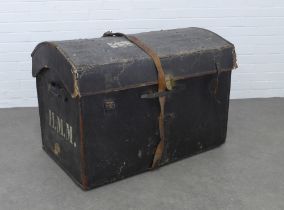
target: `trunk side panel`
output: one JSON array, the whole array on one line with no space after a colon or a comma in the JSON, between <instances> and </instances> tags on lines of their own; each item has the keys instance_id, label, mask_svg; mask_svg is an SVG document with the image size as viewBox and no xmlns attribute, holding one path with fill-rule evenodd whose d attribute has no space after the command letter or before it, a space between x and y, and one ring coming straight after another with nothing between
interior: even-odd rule
<instances>
[{"instance_id":1,"label":"trunk side panel","mask_svg":"<svg viewBox=\"0 0 284 210\"><path fill-rule=\"evenodd\" d=\"M37 77L37 84L39 108L41 125L43 148L64 170L76 183L81 184L80 153L80 141L79 118L79 110L78 99L73 99L67 92L63 85L52 71L48 70L43 70Z\"/></svg>"}]
</instances>

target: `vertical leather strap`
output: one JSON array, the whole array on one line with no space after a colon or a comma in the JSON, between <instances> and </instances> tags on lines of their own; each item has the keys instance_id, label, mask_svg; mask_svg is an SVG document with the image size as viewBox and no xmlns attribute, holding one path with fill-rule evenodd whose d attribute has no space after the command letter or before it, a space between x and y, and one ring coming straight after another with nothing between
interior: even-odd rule
<instances>
[{"instance_id":1,"label":"vertical leather strap","mask_svg":"<svg viewBox=\"0 0 284 210\"><path fill-rule=\"evenodd\" d=\"M113 36L122 37L126 38L128 40L137 46L141 49L151 57L156 67L156 69L158 73L158 91L159 93L163 92L167 90L165 74L163 69L161 63L160 59L156 52L136 37L131 35L126 35L122 33L113 33L109 31L103 34L103 37ZM156 168L158 167L164 151L165 145L165 138L164 113L164 109L166 101L166 97L164 96L160 96L159 99L160 108L159 123L159 128L160 140L155 152L154 157L151 168Z\"/></svg>"}]
</instances>

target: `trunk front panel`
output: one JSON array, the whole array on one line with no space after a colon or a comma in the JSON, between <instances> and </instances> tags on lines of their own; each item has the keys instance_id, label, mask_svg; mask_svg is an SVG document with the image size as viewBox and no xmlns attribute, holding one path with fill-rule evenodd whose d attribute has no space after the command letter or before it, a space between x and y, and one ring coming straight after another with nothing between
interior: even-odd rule
<instances>
[{"instance_id":1,"label":"trunk front panel","mask_svg":"<svg viewBox=\"0 0 284 210\"><path fill-rule=\"evenodd\" d=\"M142 99L141 95L156 91L157 87L153 86L144 87L122 91L96 95L82 98L82 104L84 131L84 138L86 154L86 165L89 187L90 188L104 184L148 170L151 166L155 150L159 140L158 118L160 111L158 98L150 99ZM165 121L166 149L161 163L164 164L181 159L217 146L224 142L226 136L231 72L226 72L219 75L218 89L215 89L216 79L216 74L176 81L174 89L167 96L165 108Z\"/></svg>"}]
</instances>

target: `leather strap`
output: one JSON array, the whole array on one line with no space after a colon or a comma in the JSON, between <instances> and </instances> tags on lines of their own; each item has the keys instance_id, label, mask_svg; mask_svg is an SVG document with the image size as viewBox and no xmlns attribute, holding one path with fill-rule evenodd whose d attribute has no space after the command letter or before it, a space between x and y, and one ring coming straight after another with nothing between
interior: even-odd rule
<instances>
[{"instance_id":1,"label":"leather strap","mask_svg":"<svg viewBox=\"0 0 284 210\"><path fill-rule=\"evenodd\" d=\"M105 33L104 32L103 37L114 36L119 37L123 37L130 41L132 43L139 47L141 49L151 57L156 67L156 69L158 73L158 92L161 93L167 90L165 74L159 57L156 52L136 37L131 35L126 35L122 33L113 33L109 31ZM165 145L165 138L164 113L164 109L166 101L166 97L164 96L160 96L159 99L160 108L159 123L159 128L160 140L155 152L154 157L152 164L152 169L159 167L159 164L161 160L164 151Z\"/></svg>"}]
</instances>

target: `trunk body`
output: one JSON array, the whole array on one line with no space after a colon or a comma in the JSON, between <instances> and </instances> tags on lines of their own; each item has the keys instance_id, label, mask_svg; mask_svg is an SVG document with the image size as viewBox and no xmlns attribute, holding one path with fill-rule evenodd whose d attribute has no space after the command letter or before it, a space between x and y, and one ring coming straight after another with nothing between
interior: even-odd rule
<instances>
[{"instance_id":1,"label":"trunk body","mask_svg":"<svg viewBox=\"0 0 284 210\"><path fill-rule=\"evenodd\" d=\"M158 119L160 112L159 101L157 97L148 97L157 92L157 86L155 66L145 53L135 46L120 38L101 38L101 39L54 42L40 44L33 53L33 74L37 79L37 86L43 145L44 150L63 168L72 179L84 189L90 189L146 171L150 170L156 148L160 140ZM165 117L165 147L161 162L161 166L218 146L225 142L227 127L231 74L231 70L236 67L236 60L233 45L215 34L202 29L190 28L185 29L137 34L144 42L152 44L160 56L166 74L171 76L173 83L173 90L166 92ZM106 50L95 54L89 51L98 46ZM194 46L192 49L185 44L189 42ZM172 41L167 45L170 39L178 41ZM176 44L178 49L172 49Z\"/></svg>"}]
</instances>

